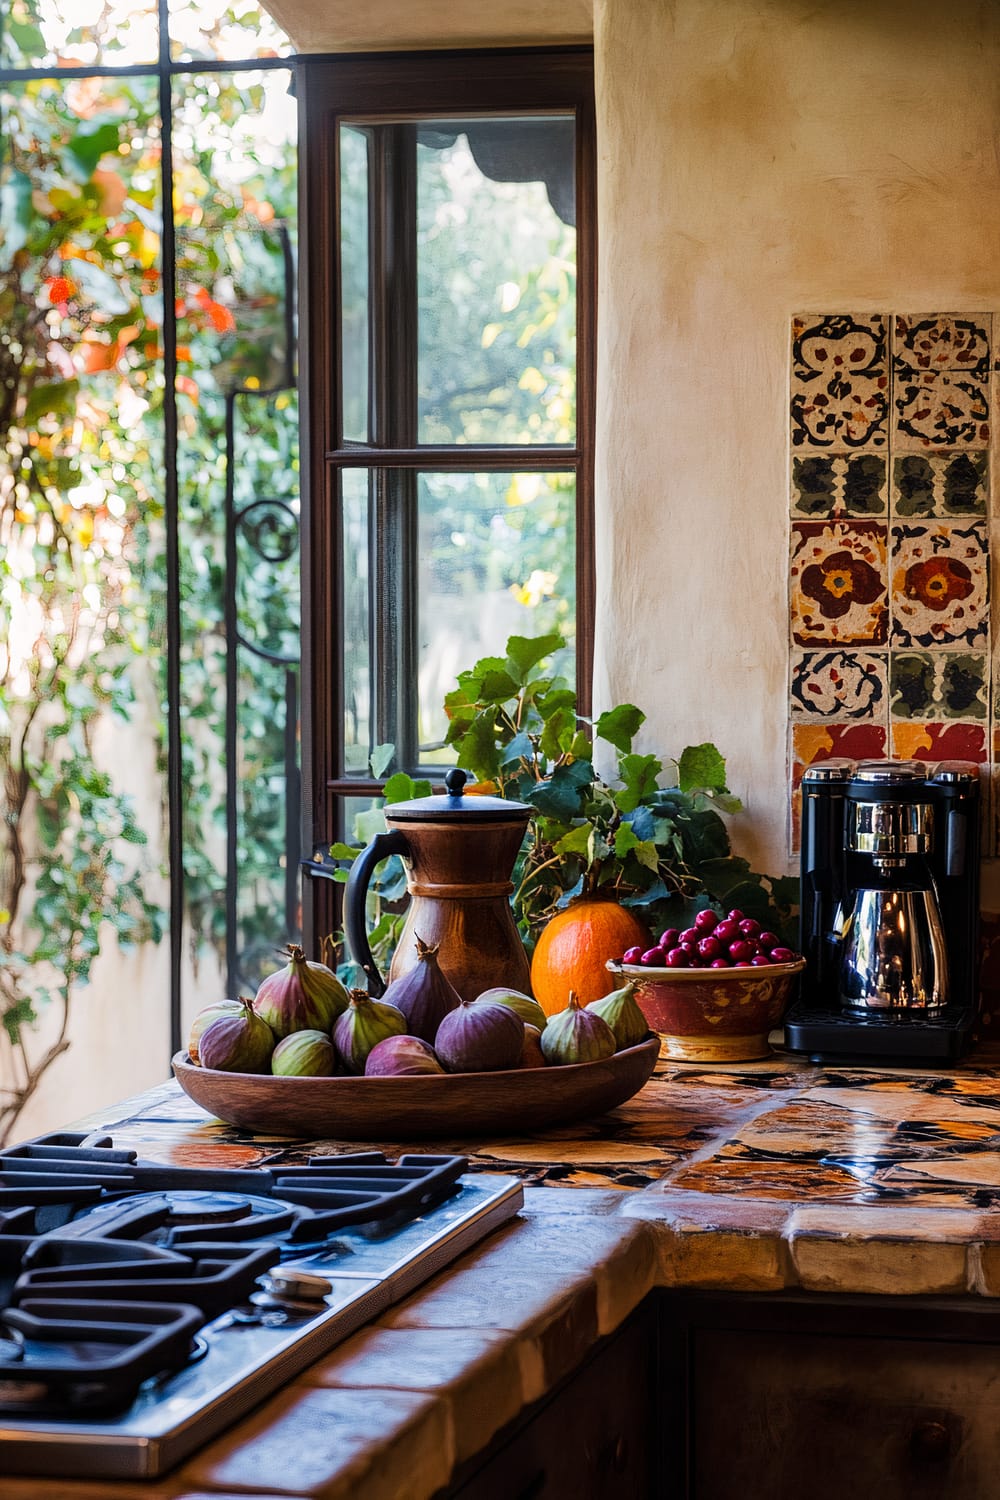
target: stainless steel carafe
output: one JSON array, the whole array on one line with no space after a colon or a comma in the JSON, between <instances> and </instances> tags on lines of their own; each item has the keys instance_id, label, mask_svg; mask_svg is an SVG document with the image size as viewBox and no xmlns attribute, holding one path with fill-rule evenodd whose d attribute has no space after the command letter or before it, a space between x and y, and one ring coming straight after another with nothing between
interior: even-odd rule
<instances>
[{"instance_id":1,"label":"stainless steel carafe","mask_svg":"<svg viewBox=\"0 0 1000 1500\"><path fill-rule=\"evenodd\" d=\"M853 801L847 812L847 852L865 857L862 865L870 871L867 884L856 884L842 926L839 986L841 1006L852 1009L899 1012L930 1011L946 1004L949 996L947 950L936 888L928 858L934 847L934 808L930 803L879 800L873 787L872 800Z\"/></svg>"}]
</instances>

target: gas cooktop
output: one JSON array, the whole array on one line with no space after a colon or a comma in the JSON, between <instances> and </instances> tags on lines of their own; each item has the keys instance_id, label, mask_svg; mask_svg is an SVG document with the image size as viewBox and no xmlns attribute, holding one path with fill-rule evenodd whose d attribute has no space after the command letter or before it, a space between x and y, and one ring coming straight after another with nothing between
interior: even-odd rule
<instances>
[{"instance_id":1,"label":"gas cooktop","mask_svg":"<svg viewBox=\"0 0 1000 1500\"><path fill-rule=\"evenodd\" d=\"M104 1136L66 1133L43 1137L0 1154L0 1466L7 1474L150 1477L163 1472L519 1211L524 1195L517 1179L465 1173L466 1159L412 1153L391 1162L379 1153L313 1157L306 1166L208 1170L147 1163Z\"/></svg>"}]
</instances>

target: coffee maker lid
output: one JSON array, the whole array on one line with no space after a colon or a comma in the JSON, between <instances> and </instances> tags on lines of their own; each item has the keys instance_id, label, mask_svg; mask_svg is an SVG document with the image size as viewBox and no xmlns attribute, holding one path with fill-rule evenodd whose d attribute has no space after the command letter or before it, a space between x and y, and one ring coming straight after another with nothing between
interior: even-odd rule
<instances>
[{"instance_id":1,"label":"coffee maker lid","mask_svg":"<svg viewBox=\"0 0 1000 1500\"><path fill-rule=\"evenodd\" d=\"M875 785L894 785L927 780L929 768L925 763L913 760L892 760L876 761L872 760L859 763L854 777L858 782Z\"/></svg>"}]
</instances>

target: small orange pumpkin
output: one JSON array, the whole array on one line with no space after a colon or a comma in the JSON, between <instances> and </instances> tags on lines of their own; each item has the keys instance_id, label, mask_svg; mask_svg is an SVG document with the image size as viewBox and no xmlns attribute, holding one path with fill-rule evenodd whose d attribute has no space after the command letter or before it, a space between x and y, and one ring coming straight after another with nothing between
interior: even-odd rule
<instances>
[{"instance_id":1,"label":"small orange pumpkin","mask_svg":"<svg viewBox=\"0 0 1000 1500\"><path fill-rule=\"evenodd\" d=\"M610 899L601 897L580 897L551 919L540 934L531 962L531 981L533 994L547 1015L555 1015L567 1007L569 991L574 990L581 1006L603 997L615 988L615 980L605 967L609 959L620 958L628 948L639 944L645 949L652 945L652 938L645 926L632 912Z\"/></svg>"}]
</instances>

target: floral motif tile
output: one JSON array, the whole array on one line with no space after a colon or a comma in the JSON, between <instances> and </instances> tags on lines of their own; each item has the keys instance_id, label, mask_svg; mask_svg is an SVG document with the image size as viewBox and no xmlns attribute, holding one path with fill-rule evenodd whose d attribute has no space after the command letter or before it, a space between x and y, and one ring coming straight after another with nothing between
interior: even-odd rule
<instances>
[{"instance_id":1,"label":"floral motif tile","mask_svg":"<svg viewBox=\"0 0 1000 1500\"><path fill-rule=\"evenodd\" d=\"M984 447L989 441L989 416L988 383L956 372L907 372L895 376L893 387L893 399L895 419L894 444L897 451L919 451L930 448Z\"/></svg>"},{"instance_id":2,"label":"floral motif tile","mask_svg":"<svg viewBox=\"0 0 1000 1500\"><path fill-rule=\"evenodd\" d=\"M861 652L819 651L793 653L790 689L792 719L837 720L875 720L884 716L888 700L887 657L885 653Z\"/></svg>"},{"instance_id":3,"label":"floral motif tile","mask_svg":"<svg viewBox=\"0 0 1000 1500\"><path fill-rule=\"evenodd\" d=\"M939 315L896 315L893 328L893 370L902 373L915 371L956 370L968 372L980 381L988 380L990 361L989 315L977 314Z\"/></svg>"},{"instance_id":4,"label":"floral motif tile","mask_svg":"<svg viewBox=\"0 0 1000 1500\"><path fill-rule=\"evenodd\" d=\"M948 651L900 651L891 653L889 670L891 715L894 720L960 719L985 720L987 713L988 689L987 661L986 654Z\"/></svg>"},{"instance_id":5,"label":"floral motif tile","mask_svg":"<svg viewBox=\"0 0 1000 1500\"><path fill-rule=\"evenodd\" d=\"M791 424L793 447L847 450L887 447L889 386L886 316L807 315L793 319Z\"/></svg>"},{"instance_id":6,"label":"floral motif tile","mask_svg":"<svg viewBox=\"0 0 1000 1500\"><path fill-rule=\"evenodd\" d=\"M792 510L795 515L817 517L860 517L885 515L887 508L887 486L886 459L881 454L840 455L828 454L795 456L792 461Z\"/></svg>"},{"instance_id":7,"label":"floral motif tile","mask_svg":"<svg viewBox=\"0 0 1000 1500\"><path fill-rule=\"evenodd\" d=\"M988 453L971 451L952 454L906 454L894 458L892 473L892 511L896 517L940 517L986 516L988 494Z\"/></svg>"},{"instance_id":8,"label":"floral motif tile","mask_svg":"<svg viewBox=\"0 0 1000 1500\"><path fill-rule=\"evenodd\" d=\"M891 753L896 758L935 762L945 760L963 760L982 765L990 759L985 726L981 724L928 722L918 723L897 721L892 724Z\"/></svg>"},{"instance_id":9,"label":"floral motif tile","mask_svg":"<svg viewBox=\"0 0 1000 1500\"><path fill-rule=\"evenodd\" d=\"M852 644L882 645L887 639L888 598L886 552L887 526L874 522L833 522L799 522L792 525L791 576L791 620L793 640L798 646Z\"/></svg>"},{"instance_id":10,"label":"floral motif tile","mask_svg":"<svg viewBox=\"0 0 1000 1500\"><path fill-rule=\"evenodd\" d=\"M988 627L988 536L985 524L962 527L933 524L892 527L892 646L985 645Z\"/></svg>"}]
</instances>

